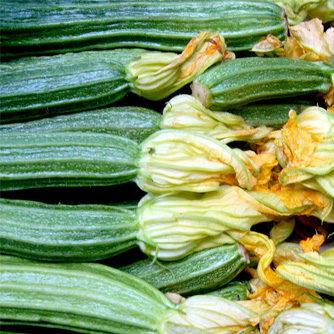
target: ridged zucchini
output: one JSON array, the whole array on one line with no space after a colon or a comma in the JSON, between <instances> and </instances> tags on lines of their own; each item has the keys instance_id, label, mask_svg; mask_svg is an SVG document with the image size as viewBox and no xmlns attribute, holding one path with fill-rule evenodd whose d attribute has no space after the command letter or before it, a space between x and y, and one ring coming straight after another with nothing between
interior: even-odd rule
<instances>
[{"instance_id":1,"label":"ridged zucchini","mask_svg":"<svg viewBox=\"0 0 334 334\"><path fill-rule=\"evenodd\" d=\"M237 194L239 187L223 186L219 191L203 194L166 194L158 196L147 194L139 201L136 208L116 204L51 204L19 199L0 199L1 221L0 230L1 252L11 255L17 255L37 260L52 261L78 261L107 258L126 250L137 245L143 253L139 254L167 262L180 260L193 253L223 245L235 244L235 240L230 235L231 231L249 231L253 225L273 219L255 211L251 207L244 204ZM224 267L228 260L221 255ZM232 251L239 259L238 249ZM244 209L240 212L236 212L241 204ZM202 261L203 257L198 253L198 262ZM215 251L207 251L214 257ZM156 268L160 273L160 268Z\"/></svg>"},{"instance_id":2,"label":"ridged zucchini","mask_svg":"<svg viewBox=\"0 0 334 334\"><path fill-rule=\"evenodd\" d=\"M139 277L143 279L163 292L168 292L177 293L186 296L200 293L204 293L218 288L229 282L245 269L247 261L237 244L230 244L203 250L192 254L180 260L170 262L162 261L158 264L152 263L152 259L144 259L134 262L119 269L132 275Z\"/></svg>"},{"instance_id":3,"label":"ridged zucchini","mask_svg":"<svg viewBox=\"0 0 334 334\"><path fill-rule=\"evenodd\" d=\"M4 134L0 135L0 178L2 191L20 189L62 186L66 187L101 186L126 183L134 180L137 174L137 168L139 151L139 143L124 137L103 133L77 132L58 132L42 133L32 133Z\"/></svg>"},{"instance_id":4,"label":"ridged zucchini","mask_svg":"<svg viewBox=\"0 0 334 334\"><path fill-rule=\"evenodd\" d=\"M1 256L1 285L0 290L1 298L1 323L8 326L13 320L17 326L19 323L51 327L79 332L100 333L116 333L143 334L162 333L165 324L163 320L167 313L176 310L176 305L171 302L159 291L143 281L113 268L94 263L70 264L54 264L30 261L13 257Z\"/></svg>"},{"instance_id":5,"label":"ridged zucchini","mask_svg":"<svg viewBox=\"0 0 334 334\"><path fill-rule=\"evenodd\" d=\"M117 255L137 246L137 237L136 216L134 210L125 209L120 206L84 204L79 205L45 204L41 202L22 200L13 200L1 198L0 203L0 249L2 253L46 261L82 261L99 260Z\"/></svg>"},{"instance_id":6,"label":"ridged zucchini","mask_svg":"<svg viewBox=\"0 0 334 334\"><path fill-rule=\"evenodd\" d=\"M314 62L298 59L279 57L281 58L269 57L245 57L231 60L213 66L197 77L192 84L192 94L201 101L204 106L212 110L233 110L233 108L248 104L254 102L280 98L279 99L316 93L327 93L334 81L334 69L333 65L326 65L320 62Z\"/></svg>"},{"instance_id":7,"label":"ridged zucchini","mask_svg":"<svg viewBox=\"0 0 334 334\"><path fill-rule=\"evenodd\" d=\"M1 89L0 96L1 105L0 107L1 123L7 123L11 122L84 110L88 110L106 106L123 98L130 90L125 71L125 63L144 50L130 49L121 51L117 50L96 52L71 53L46 57L29 57L10 62L2 63L0 69L0 85Z\"/></svg>"},{"instance_id":8,"label":"ridged zucchini","mask_svg":"<svg viewBox=\"0 0 334 334\"><path fill-rule=\"evenodd\" d=\"M238 331L251 326L249 319L255 316L254 312L234 302L216 296L202 295L191 296L178 304L173 303L160 291L141 279L105 265L94 263L47 263L25 260L21 258L1 256L0 285L1 325L13 326L22 324L26 325L69 330L76 332L86 333L151 334L208 333L218 330L225 333L230 327Z\"/></svg>"},{"instance_id":9,"label":"ridged zucchini","mask_svg":"<svg viewBox=\"0 0 334 334\"><path fill-rule=\"evenodd\" d=\"M289 120L289 111L292 109L299 113L308 107L314 106L318 103L315 101L310 99L300 100L297 98L290 98L292 99L273 100L247 104L242 106L233 108L228 111L243 118L246 124L254 127L265 126L270 127L274 129L281 129L284 124Z\"/></svg>"},{"instance_id":10,"label":"ridged zucchini","mask_svg":"<svg viewBox=\"0 0 334 334\"><path fill-rule=\"evenodd\" d=\"M212 0L204 2L191 0L155 1L147 0L143 1L133 0L122 1L114 0L108 1L104 0L66 1L51 2L23 1L2 1L2 8L0 19L2 58L32 55L50 54L97 49L106 49L124 47L136 47L177 52L182 51L189 40L202 31L209 30L217 32L225 37L228 47L231 51L249 50L264 36L272 34L283 40L286 32L286 19L281 8L269 1L231 0Z\"/></svg>"},{"instance_id":11,"label":"ridged zucchini","mask_svg":"<svg viewBox=\"0 0 334 334\"><path fill-rule=\"evenodd\" d=\"M141 142L151 134L160 129L161 114L153 110L147 108L130 106L119 106L80 112L78 113L72 113L65 115L43 118L41 119L23 122L18 122L0 125L0 134L36 132L63 132L67 131L72 132L89 132L106 133L128 138L137 142Z\"/></svg>"},{"instance_id":12,"label":"ridged zucchini","mask_svg":"<svg viewBox=\"0 0 334 334\"><path fill-rule=\"evenodd\" d=\"M51 56L28 57L6 62L0 65L0 114L2 123L34 118L42 116L101 108L116 102L123 98L127 93L131 92L148 100L157 101L162 100L191 82L198 75L214 64L224 59L226 52L226 45L223 37L217 33L209 31L203 31L188 42L182 53L149 51L142 49L119 49L62 54Z\"/></svg>"}]
</instances>

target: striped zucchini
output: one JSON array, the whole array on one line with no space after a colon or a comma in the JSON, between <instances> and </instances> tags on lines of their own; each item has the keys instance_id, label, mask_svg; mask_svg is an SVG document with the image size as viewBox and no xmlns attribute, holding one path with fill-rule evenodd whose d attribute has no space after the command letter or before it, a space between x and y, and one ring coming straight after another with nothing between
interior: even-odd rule
<instances>
[{"instance_id":1,"label":"striped zucchini","mask_svg":"<svg viewBox=\"0 0 334 334\"><path fill-rule=\"evenodd\" d=\"M1 220L0 231L2 253L47 261L86 261L111 257L138 245L143 254L166 262L176 261L201 250L236 243L230 235L230 231L249 231L253 225L273 219L254 211L250 205L243 204L237 193L238 187L224 186L219 191L201 195L195 194L166 194L159 196L144 195L135 208L128 208L121 204L108 205L104 204L50 204L18 199L0 199ZM229 256L234 257L236 266L232 271L232 275L244 261L238 251L236 245L234 250L229 252ZM222 271L226 270L226 266L233 266L226 257L220 254L221 259L217 258L219 266L223 265ZM202 256L198 252L198 258L190 261L188 267L192 267L192 263L204 261ZM214 263L215 252L208 252ZM242 212L236 212L240 205L244 206ZM175 265L173 271L179 271L180 265ZM189 288L189 283L185 282L184 288ZM159 273L160 268L151 268ZM174 279L171 275L168 279Z\"/></svg>"},{"instance_id":2,"label":"striped zucchini","mask_svg":"<svg viewBox=\"0 0 334 334\"><path fill-rule=\"evenodd\" d=\"M192 94L201 101L204 106L213 110L233 110L233 108L248 104L254 102L279 98L279 99L316 93L326 93L330 88L334 81L334 67L331 65L326 65L320 62L312 62L304 60L289 58L245 57L228 61L214 66L207 70L196 78L192 85Z\"/></svg>"},{"instance_id":3,"label":"striped zucchini","mask_svg":"<svg viewBox=\"0 0 334 334\"><path fill-rule=\"evenodd\" d=\"M134 262L119 269L132 275L139 277L143 279L163 292L168 292L177 293L185 296L203 293L219 288L229 282L245 269L247 261L243 252L241 254L238 244L231 244L207 249L191 254L180 260L170 262L162 261L158 264L152 263L152 260L147 258Z\"/></svg>"},{"instance_id":4,"label":"striped zucchini","mask_svg":"<svg viewBox=\"0 0 334 334\"><path fill-rule=\"evenodd\" d=\"M62 330L71 330L75 332L104 333L116 333L143 334L162 333L164 324L163 319L169 311L173 312L176 308L163 294L143 281L115 269L98 264L91 263L73 264L49 264L24 260L20 258L1 256L1 314L2 324L10 325L12 320L16 326L20 324L53 327Z\"/></svg>"},{"instance_id":5,"label":"striped zucchini","mask_svg":"<svg viewBox=\"0 0 334 334\"><path fill-rule=\"evenodd\" d=\"M101 108L121 100L125 95L131 92L145 99L155 101L162 100L191 82L198 75L217 62L223 60L225 56L226 45L223 37L217 33L205 30L189 41L182 54L167 52L149 52L143 49L119 49L70 53L52 56L27 57L1 64L0 69L0 114L2 123L34 118L42 116Z\"/></svg>"},{"instance_id":6,"label":"striped zucchini","mask_svg":"<svg viewBox=\"0 0 334 334\"><path fill-rule=\"evenodd\" d=\"M94 52L87 52L75 54L68 54L45 57L27 57L12 62L2 63L0 73L0 85L1 89L0 96L1 105L0 107L1 123L7 123L15 121L37 118L41 116L51 116L57 114L93 109L111 104L121 99L128 93L130 89L125 72L125 63L143 50L120 50Z\"/></svg>"},{"instance_id":7,"label":"striped zucchini","mask_svg":"<svg viewBox=\"0 0 334 334\"><path fill-rule=\"evenodd\" d=\"M234 51L243 50L250 50L260 39L268 34L272 34L283 40L286 30L286 19L281 8L269 1L231 0L210 1L190 0L155 1L149 0L140 1L136 0L119 1L93 0L78 1L72 0L54 2L50 1L39 2L35 1L2 1L2 8L0 19L2 58L32 55L50 54L97 49L105 49L125 47L136 47L177 52L182 51L189 40L202 31L207 30L216 31L225 37L230 50Z\"/></svg>"},{"instance_id":8,"label":"striped zucchini","mask_svg":"<svg viewBox=\"0 0 334 334\"><path fill-rule=\"evenodd\" d=\"M151 134L160 129L161 114L153 110L147 108L130 106L119 106L80 112L28 121L19 123L0 124L0 134L38 132L63 132L67 131L72 132L89 132L106 133L128 138L137 142L141 142Z\"/></svg>"},{"instance_id":9,"label":"striped zucchini","mask_svg":"<svg viewBox=\"0 0 334 334\"><path fill-rule=\"evenodd\" d=\"M105 265L94 263L64 263L60 264L37 262L6 256L1 256L0 281L0 302L1 308L0 315L2 325L17 325L22 324L85 333L151 334L208 333L218 330L224 332L232 328L238 331L251 326L249 319L255 316L254 312L232 301L215 296L203 295L190 296L179 304L174 304L160 291L141 279Z\"/></svg>"},{"instance_id":10,"label":"striped zucchini","mask_svg":"<svg viewBox=\"0 0 334 334\"><path fill-rule=\"evenodd\" d=\"M135 212L118 206L85 204L79 205L45 204L40 202L24 200L13 200L0 198L0 235L1 245L0 249L2 253L40 260L49 261L82 261L99 260L117 255L137 246L137 232Z\"/></svg>"},{"instance_id":11,"label":"striped zucchini","mask_svg":"<svg viewBox=\"0 0 334 334\"><path fill-rule=\"evenodd\" d=\"M139 155L139 144L129 139L114 135L103 133L79 132L57 132L43 133L32 133L4 134L0 135L0 168L1 190L3 191L30 188L55 187L103 186L131 182L136 178Z\"/></svg>"},{"instance_id":12,"label":"striped zucchini","mask_svg":"<svg viewBox=\"0 0 334 334\"><path fill-rule=\"evenodd\" d=\"M292 109L299 113L303 110L309 107L314 106L318 103L311 99L306 99L290 98L292 99L287 99L264 101L256 103L252 103L238 107L233 108L228 110L235 115L241 116L244 120L246 124L255 127L266 126L272 128L276 130L281 129L284 124L286 124L289 119L289 111Z\"/></svg>"}]
</instances>

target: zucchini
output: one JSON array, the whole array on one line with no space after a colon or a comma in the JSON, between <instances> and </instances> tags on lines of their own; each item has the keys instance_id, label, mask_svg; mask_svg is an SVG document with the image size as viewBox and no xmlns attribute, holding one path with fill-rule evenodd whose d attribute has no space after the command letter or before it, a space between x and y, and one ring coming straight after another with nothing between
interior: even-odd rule
<instances>
[{"instance_id":1,"label":"zucchini","mask_svg":"<svg viewBox=\"0 0 334 334\"><path fill-rule=\"evenodd\" d=\"M11 190L48 187L67 187L100 186L119 184L130 182L136 178L139 155L139 144L127 138L104 133L78 132L57 132L39 133L20 133L4 134L0 135L1 190Z\"/></svg>"},{"instance_id":2,"label":"zucchini","mask_svg":"<svg viewBox=\"0 0 334 334\"><path fill-rule=\"evenodd\" d=\"M66 113L93 109L111 104L123 98L130 90L125 71L125 63L143 50L131 50L116 51L109 52L105 51L58 55L47 57L29 57L6 63L2 63L0 83L1 90L0 97L1 105L0 109L1 123L7 123ZM125 57L122 61L121 53Z\"/></svg>"},{"instance_id":3,"label":"zucchini","mask_svg":"<svg viewBox=\"0 0 334 334\"><path fill-rule=\"evenodd\" d=\"M243 300L247 300L249 299L247 293L252 291L249 282L247 281L230 281L225 285L221 288L217 290L211 291L207 294L212 295L213 295L225 298L229 300L238 301Z\"/></svg>"},{"instance_id":4,"label":"zucchini","mask_svg":"<svg viewBox=\"0 0 334 334\"><path fill-rule=\"evenodd\" d=\"M0 289L1 299L1 319L3 325L9 325L14 321L14 325L33 325L50 327L77 332L102 333L118 333L141 334L164 333L165 319L169 312L176 312L176 305L171 302L159 291L143 281L113 268L94 263L69 264L54 264L24 260L20 258L1 256L1 285Z\"/></svg>"},{"instance_id":5,"label":"zucchini","mask_svg":"<svg viewBox=\"0 0 334 334\"><path fill-rule=\"evenodd\" d=\"M41 2L33 1L2 1L2 8L0 19L2 58L6 58L33 55L51 54L78 51L127 47L131 47L178 52L183 50L189 40L202 31L209 30L218 32L225 37L230 51L249 50L267 34L272 34L283 40L286 32L286 19L281 8L269 1L231 0L209 1L191 0L154 1L148 0L142 1L134 0L120 1L116 0L108 1L103 0L97 1L92 0L78 1L72 0L53 2L47 1Z\"/></svg>"},{"instance_id":6,"label":"zucchini","mask_svg":"<svg viewBox=\"0 0 334 334\"><path fill-rule=\"evenodd\" d=\"M199 99L205 107L214 110L232 110L237 107L259 101L263 101L273 99L280 99L284 102L283 98L309 95L315 93L327 93L334 81L334 69L333 65L326 65L320 62L314 62L298 59L288 58L245 57L243 58L235 59L218 64L212 67L194 79L192 86L192 95Z\"/></svg>"},{"instance_id":7,"label":"zucchini","mask_svg":"<svg viewBox=\"0 0 334 334\"><path fill-rule=\"evenodd\" d=\"M319 101L315 101L310 99L304 99L292 98L290 99L286 99L265 101L252 103L238 107L230 109L230 112L235 115L240 116L244 119L245 123L251 126L255 127L266 126L271 128L275 130L279 130L286 124L289 119L289 111L292 109L299 113L303 110L309 107L317 105Z\"/></svg>"},{"instance_id":8,"label":"zucchini","mask_svg":"<svg viewBox=\"0 0 334 334\"><path fill-rule=\"evenodd\" d=\"M117 106L106 108L93 110L70 114L44 118L30 121L5 124L0 124L0 134L36 132L63 132L67 131L72 132L89 132L106 133L128 138L137 142L142 142L146 137L160 129L161 114L153 110L144 107L124 106Z\"/></svg>"},{"instance_id":9,"label":"zucchini","mask_svg":"<svg viewBox=\"0 0 334 334\"><path fill-rule=\"evenodd\" d=\"M252 173L256 172L246 167L248 163L248 156L239 150L233 149L213 138L204 135L178 130L160 130L147 137L141 144L127 138L105 133L77 132L16 133L0 134L0 190L5 191L34 188L57 187L72 187L105 186L135 182L143 192L164 193L174 191L206 192L218 189L221 184L228 183L234 184L238 182L243 188L251 188L256 181ZM182 166L183 161L174 158L183 156L187 164ZM197 152L201 152L201 158L199 162ZM166 175L161 179L162 174Z\"/></svg>"},{"instance_id":10,"label":"zucchini","mask_svg":"<svg viewBox=\"0 0 334 334\"><path fill-rule=\"evenodd\" d=\"M153 334L202 333L210 333L214 331L226 332L232 328L237 332L251 326L250 319L256 315L253 311L232 301L215 296L203 295L197 295L189 297L178 304L173 303L160 291L143 280L106 265L94 263L64 263L60 264L31 261L13 257L1 256L0 285L1 324L11 326L19 324L68 330L84 333Z\"/></svg>"},{"instance_id":11,"label":"zucchini","mask_svg":"<svg viewBox=\"0 0 334 334\"><path fill-rule=\"evenodd\" d=\"M160 290L165 293L169 292L176 293L186 296L207 292L211 290L217 289L229 282L245 269L247 261L242 252L240 252L238 244L231 244L207 249L191 254L180 260L170 262L162 261L158 264L152 263L152 259L146 258L118 268L119 269L132 275L139 277Z\"/></svg>"},{"instance_id":12,"label":"zucchini","mask_svg":"<svg viewBox=\"0 0 334 334\"><path fill-rule=\"evenodd\" d=\"M83 204L79 205L45 204L41 202L26 200L13 200L1 198L0 203L1 219L0 233L1 239L1 252L8 254L45 261L82 261L99 260L117 255L137 246L137 232L135 212L118 206Z\"/></svg>"},{"instance_id":13,"label":"zucchini","mask_svg":"<svg viewBox=\"0 0 334 334\"><path fill-rule=\"evenodd\" d=\"M238 187L225 186L219 191L203 195L167 194L152 197L147 194L139 202L136 208L128 208L123 205L81 204L77 205L63 204L49 204L26 200L1 198L0 203L1 217L0 232L2 253L46 261L87 261L107 258L123 252L138 245L143 254L165 261L175 261L201 250L227 244L235 244L234 240L228 235L231 230L249 231L254 224L273 220L271 218L261 214L245 204L241 213L235 212L240 206L241 198L236 204ZM223 264L228 260L221 256ZM238 254L239 250L235 249L234 254Z\"/></svg>"},{"instance_id":14,"label":"zucchini","mask_svg":"<svg viewBox=\"0 0 334 334\"><path fill-rule=\"evenodd\" d=\"M223 38L219 34L205 31L191 39L181 54L166 52L149 52L143 49L119 49L70 53L52 56L28 57L3 63L0 67L0 114L2 123L53 115L57 114L101 108L121 100L124 96L131 92L148 100L162 100L191 82L196 76L215 63L224 59L226 46Z\"/></svg>"}]
</instances>

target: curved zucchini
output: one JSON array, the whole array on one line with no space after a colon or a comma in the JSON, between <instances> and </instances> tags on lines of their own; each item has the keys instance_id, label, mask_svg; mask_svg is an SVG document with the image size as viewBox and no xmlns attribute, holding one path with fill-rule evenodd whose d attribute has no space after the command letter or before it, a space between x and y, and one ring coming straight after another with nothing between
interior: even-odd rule
<instances>
[{"instance_id":1,"label":"curved zucchini","mask_svg":"<svg viewBox=\"0 0 334 334\"><path fill-rule=\"evenodd\" d=\"M0 110L2 124L11 122L72 112L93 109L111 104L123 98L130 90L125 71L125 63L143 50L133 49L127 50L118 50L95 52L71 53L46 57L29 57L2 64L0 68L0 85L1 89L0 96L1 105Z\"/></svg>"},{"instance_id":2,"label":"curved zucchini","mask_svg":"<svg viewBox=\"0 0 334 334\"><path fill-rule=\"evenodd\" d=\"M114 135L102 133L76 132L54 132L50 133L34 133L4 134L0 135L0 168L1 191L31 188L63 186L79 187L84 186L99 186L126 183L134 180L137 174L137 167L139 152L139 144L129 139Z\"/></svg>"},{"instance_id":3,"label":"curved zucchini","mask_svg":"<svg viewBox=\"0 0 334 334\"><path fill-rule=\"evenodd\" d=\"M204 106L212 110L233 110L233 108L259 101L306 95L314 93L326 93L330 88L333 83L334 77L334 66L326 65L320 62L312 62L304 60L289 58L244 57L231 60L223 63L217 64L198 76L193 82L192 87L192 94L201 101Z\"/></svg>"},{"instance_id":4,"label":"curved zucchini","mask_svg":"<svg viewBox=\"0 0 334 334\"><path fill-rule=\"evenodd\" d=\"M9 254L44 261L82 261L99 260L117 255L137 246L137 231L135 215L135 211L124 209L119 206L97 205L88 204L84 205L65 205L59 204L55 205L32 201L22 200L12 200L0 198L0 235L1 245L0 249L2 253Z\"/></svg>"},{"instance_id":5,"label":"curved zucchini","mask_svg":"<svg viewBox=\"0 0 334 334\"><path fill-rule=\"evenodd\" d=\"M153 110L147 108L130 106L119 106L80 112L29 121L18 123L0 124L0 134L7 133L48 132L62 132L66 131L71 132L89 132L106 133L128 138L137 142L141 142L151 134L160 129L161 114Z\"/></svg>"},{"instance_id":6,"label":"curved zucchini","mask_svg":"<svg viewBox=\"0 0 334 334\"><path fill-rule=\"evenodd\" d=\"M283 40L286 30L286 20L280 7L269 1L231 0L211 0L204 2L199 0L145 1L132 0L122 1L114 0L108 1L102 0L68 1L48 2L18 1L2 1L2 9L0 18L2 58L6 58L27 55L51 54L78 51L127 47L136 47L177 52L182 51L189 40L202 31L209 30L217 32L224 36L231 51L248 50L262 38L268 34L272 34Z\"/></svg>"},{"instance_id":7,"label":"curved zucchini","mask_svg":"<svg viewBox=\"0 0 334 334\"><path fill-rule=\"evenodd\" d=\"M162 261L158 264L152 263L151 259L143 259L120 268L119 269L132 275L139 277L143 279L163 292L171 292L180 294L185 296L200 293L204 293L218 288L229 282L237 276L246 266L247 261L243 254L240 252L238 244L231 244L207 249L191 254L180 260L170 262Z\"/></svg>"}]
</instances>

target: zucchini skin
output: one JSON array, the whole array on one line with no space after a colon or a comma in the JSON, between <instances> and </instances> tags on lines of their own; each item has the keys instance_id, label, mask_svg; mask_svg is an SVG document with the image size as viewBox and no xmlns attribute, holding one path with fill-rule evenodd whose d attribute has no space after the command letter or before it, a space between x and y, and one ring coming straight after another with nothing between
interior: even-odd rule
<instances>
[{"instance_id":1,"label":"zucchini skin","mask_svg":"<svg viewBox=\"0 0 334 334\"><path fill-rule=\"evenodd\" d=\"M113 268L98 263L50 263L31 261L20 258L8 256L1 256L1 267L0 271L1 281L0 286L1 314L2 324L7 325L13 324L34 325L86 333L152 334L161 332L162 321L167 312L176 312L176 305L169 301L167 297L144 281Z\"/></svg>"},{"instance_id":2,"label":"zucchini skin","mask_svg":"<svg viewBox=\"0 0 334 334\"><path fill-rule=\"evenodd\" d=\"M233 108L259 101L264 101L272 99L281 99L290 97L310 95L314 93L326 93L330 88L332 84L334 70L333 66L326 65L320 62L312 62L304 60L282 57L278 58L260 57L245 57L235 59L213 66L203 73L198 76L193 82L192 87L192 94L200 100L205 107L214 110L233 110Z\"/></svg>"},{"instance_id":3,"label":"zucchini skin","mask_svg":"<svg viewBox=\"0 0 334 334\"><path fill-rule=\"evenodd\" d=\"M103 133L75 132L53 132L51 133L34 133L4 134L0 135L0 189L3 191L34 188L53 187L71 187L100 186L120 184L134 181L137 174L137 167L139 152L139 144L127 138Z\"/></svg>"},{"instance_id":4,"label":"zucchini skin","mask_svg":"<svg viewBox=\"0 0 334 334\"><path fill-rule=\"evenodd\" d=\"M217 289L229 282L245 269L246 265L246 259L240 253L238 244L225 245L203 250L189 255L183 259L169 262L161 260L158 264L152 263L152 259L143 259L120 268L119 269L125 272L143 279L164 293L169 292L177 293L186 296L205 293L212 290Z\"/></svg>"},{"instance_id":5,"label":"zucchini skin","mask_svg":"<svg viewBox=\"0 0 334 334\"><path fill-rule=\"evenodd\" d=\"M247 300L249 299L247 293L251 293L251 289L250 285L248 281L230 281L225 285L221 288L217 290L211 291L207 294L218 296L229 300L238 301L243 300Z\"/></svg>"},{"instance_id":6,"label":"zucchini skin","mask_svg":"<svg viewBox=\"0 0 334 334\"><path fill-rule=\"evenodd\" d=\"M230 51L248 50L264 36L272 34L283 40L286 32L286 20L280 7L269 1L231 0L211 0L204 2L197 0L147 1L129 0L120 2L115 0L60 1L56 3L49 1L41 2L16 0L18 1L3 1L0 19L2 34L1 46L4 59L12 57L21 57L25 55L38 55L90 50L131 47L178 52L182 51L188 42L200 32L210 30L223 35Z\"/></svg>"},{"instance_id":7,"label":"zucchini skin","mask_svg":"<svg viewBox=\"0 0 334 334\"><path fill-rule=\"evenodd\" d=\"M136 237L137 231L135 216L135 212L118 206L86 204L77 205L49 204L27 200L13 200L0 198L0 241L2 253L42 261L93 261L108 258L124 252L137 246L137 241Z\"/></svg>"},{"instance_id":8,"label":"zucchini skin","mask_svg":"<svg viewBox=\"0 0 334 334\"><path fill-rule=\"evenodd\" d=\"M230 112L236 115L241 116L248 125L255 127L265 126L270 127L276 130L281 129L284 124L289 120L289 111L292 109L299 113L303 110L309 107L317 105L318 101L306 100L298 100L298 98L291 99L277 100L264 101L257 103L252 103L238 107L230 109Z\"/></svg>"},{"instance_id":9,"label":"zucchini skin","mask_svg":"<svg viewBox=\"0 0 334 334\"><path fill-rule=\"evenodd\" d=\"M130 106L119 106L112 107L62 115L44 118L30 121L5 124L0 124L0 134L38 132L87 132L106 133L128 138L140 143L151 134L160 129L161 114L153 110L147 108Z\"/></svg>"},{"instance_id":10,"label":"zucchini skin","mask_svg":"<svg viewBox=\"0 0 334 334\"><path fill-rule=\"evenodd\" d=\"M116 50L93 52L71 53L52 56L27 57L12 61L1 63L0 68L0 109L1 123L7 123L67 113L104 107L120 100L130 91L130 86L126 79L125 64L142 50L135 49Z\"/></svg>"}]
</instances>

